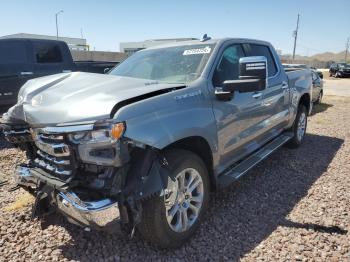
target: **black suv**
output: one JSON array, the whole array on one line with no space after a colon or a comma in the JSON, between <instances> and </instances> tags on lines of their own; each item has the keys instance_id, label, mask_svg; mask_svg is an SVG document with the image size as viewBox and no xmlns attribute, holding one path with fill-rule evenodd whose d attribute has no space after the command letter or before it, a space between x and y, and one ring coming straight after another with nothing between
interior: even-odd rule
<instances>
[{"instance_id":1,"label":"black suv","mask_svg":"<svg viewBox=\"0 0 350 262\"><path fill-rule=\"evenodd\" d=\"M339 77L349 77L350 75L350 64L344 63L333 63L330 67L329 72L330 76Z\"/></svg>"}]
</instances>

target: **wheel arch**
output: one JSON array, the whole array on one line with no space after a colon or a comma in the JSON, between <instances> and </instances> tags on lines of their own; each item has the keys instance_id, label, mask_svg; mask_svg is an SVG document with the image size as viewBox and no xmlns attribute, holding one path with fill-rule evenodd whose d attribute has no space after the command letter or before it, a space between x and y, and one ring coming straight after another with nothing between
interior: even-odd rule
<instances>
[{"instance_id":1,"label":"wheel arch","mask_svg":"<svg viewBox=\"0 0 350 262\"><path fill-rule=\"evenodd\" d=\"M310 114L311 106L311 98L309 93L305 93L300 97L299 101L298 106L303 105L306 107L308 114Z\"/></svg>"},{"instance_id":2,"label":"wheel arch","mask_svg":"<svg viewBox=\"0 0 350 262\"><path fill-rule=\"evenodd\" d=\"M163 150L180 149L187 150L195 154L201 158L205 165L207 169L209 177L210 185L212 191L216 190L216 178L214 174L213 163L213 153L209 144L207 140L204 138L200 136L193 136L189 137L183 138L174 142L163 148Z\"/></svg>"}]
</instances>

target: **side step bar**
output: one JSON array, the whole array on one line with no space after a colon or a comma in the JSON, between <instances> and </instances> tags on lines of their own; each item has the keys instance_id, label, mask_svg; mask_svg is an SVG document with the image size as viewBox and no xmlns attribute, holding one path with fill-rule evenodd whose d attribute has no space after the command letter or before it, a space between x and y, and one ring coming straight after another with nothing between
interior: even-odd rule
<instances>
[{"instance_id":1,"label":"side step bar","mask_svg":"<svg viewBox=\"0 0 350 262\"><path fill-rule=\"evenodd\" d=\"M227 171L218 177L218 187L224 187L229 185L234 182L249 171L252 168L267 157L276 150L291 139L293 136L293 134L289 132L287 133L283 133L276 138L271 141L239 163L239 164L235 165Z\"/></svg>"}]
</instances>

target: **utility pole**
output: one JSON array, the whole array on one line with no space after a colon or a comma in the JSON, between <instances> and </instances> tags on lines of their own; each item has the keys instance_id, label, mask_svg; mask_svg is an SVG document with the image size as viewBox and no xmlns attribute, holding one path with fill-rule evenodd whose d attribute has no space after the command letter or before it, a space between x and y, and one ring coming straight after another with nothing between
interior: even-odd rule
<instances>
[{"instance_id":1,"label":"utility pole","mask_svg":"<svg viewBox=\"0 0 350 262\"><path fill-rule=\"evenodd\" d=\"M347 58L348 50L350 46L350 37L348 37L347 40L345 54L345 63L347 63Z\"/></svg>"},{"instance_id":2,"label":"utility pole","mask_svg":"<svg viewBox=\"0 0 350 262\"><path fill-rule=\"evenodd\" d=\"M300 15L299 13L297 19L297 23L296 30L294 32L294 41L293 56L293 60L295 59L295 55L296 47L297 38L299 26L299 19Z\"/></svg>"},{"instance_id":3,"label":"utility pole","mask_svg":"<svg viewBox=\"0 0 350 262\"><path fill-rule=\"evenodd\" d=\"M64 12L65 11L61 10L55 14L56 26L56 37L58 41L58 16L59 14Z\"/></svg>"}]
</instances>

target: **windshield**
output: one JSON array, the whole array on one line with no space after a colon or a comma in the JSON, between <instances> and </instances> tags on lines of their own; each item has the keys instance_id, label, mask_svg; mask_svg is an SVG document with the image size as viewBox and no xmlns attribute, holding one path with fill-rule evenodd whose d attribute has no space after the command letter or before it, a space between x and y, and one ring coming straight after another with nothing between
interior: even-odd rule
<instances>
[{"instance_id":1,"label":"windshield","mask_svg":"<svg viewBox=\"0 0 350 262\"><path fill-rule=\"evenodd\" d=\"M123 62L109 73L113 75L153 80L170 83L188 83L198 78L201 74L213 50L214 45L202 44L204 45L192 45L171 47L167 48L153 49L141 51L134 54Z\"/></svg>"},{"instance_id":2,"label":"windshield","mask_svg":"<svg viewBox=\"0 0 350 262\"><path fill-rule=\"evenodd\" d=\"M346 67L350 67L350 64L342 63L340 63L339 66L341 68Z\"/></svg>"}]
</instances>

